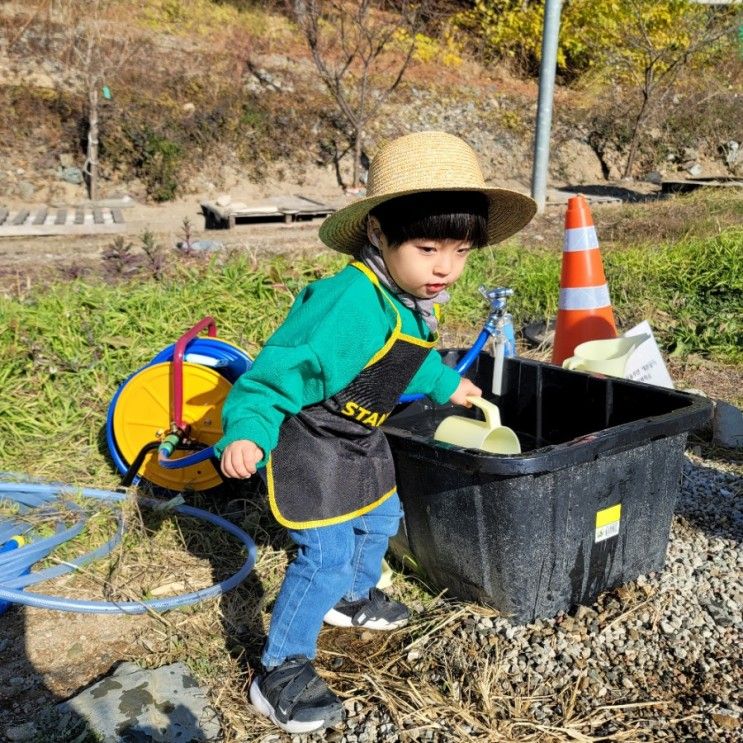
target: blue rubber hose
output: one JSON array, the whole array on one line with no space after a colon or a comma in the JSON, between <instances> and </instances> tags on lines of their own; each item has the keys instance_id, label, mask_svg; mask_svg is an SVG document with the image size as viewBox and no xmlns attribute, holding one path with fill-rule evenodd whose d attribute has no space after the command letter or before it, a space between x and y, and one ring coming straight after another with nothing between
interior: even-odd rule
<instances>
[{"instance_id":1,"label":"blue rubber hose","mask_svg":"<svg viewBox=\"0 0 743 743\"><path fill-rule=\"evenodd\" d=\"M177 459L171 459L163 453L158 457L158 464L167 469L178 469L202 462L214 456L214 450L213 446L209 446L194 453Z\"/></svg>"},{"instance_id":2,"label":"blue rubber hose","mask_svg":"<svg viewBox=\"0 0 743 743\"><path fill-rule=\"evenodd\" d=\"M12 535L14 536L0 538L0 556L3 554L17 549L24 545L25 541L24 537L19 534ZM4 613L10 606L9 602L4 601L0 601L0 614ZM28 572L27 568L24 572Z\"/></svg>"},{"instance_id":3,"label":"blue rubber hose","mask_svg":"<svg viewBox=\"0 0 743 743\"><path fill-rule=\"evenodd\" d=\"M179 504L172 509L175 513L200 519L225 530L239 540L247 548L247 557L241 568L230 577L212 586L185 594L153 600L113 602L78 600L42 594L25 592L19 589L73 570L91 560L109 553L120 540L123 530L120 520L116 534L104 545L87 554L63 564L25 576L19 576L18 570L26 570L48 554L60 542L60 534L77 528L78 522L68 529L62 529L53 536L0 555L0 578L0 600L35 607L85 613L118 614L140 614L150 611L166 611L218 596L240 584L252 570L256 560L257 548L252 538L241 529L224 518L200 509ZM50 505L71 487L56 483L34 483L0 482L0 499L20 504L21 509ZM126 501L127 495L111 491L88 488L74 489L83 497L112 502ZM150 498L140 498L137 502L154 507L161 507L163 502ZM82 511L76 504L66 504L75 510ZM5 567L12 564L12 569Z\"/></svg>"},{"instance_id":4,"label":"blue rubber hose","mask_svg":"<svg viewBox=\"0 0 743 743\"><path fill-rule=\"evenodd\" d=\"M454 368L461 375L467 371L477 357L488 340L492 335L485 330L482 330L473 345ZM422 399L425 395L419 393L417 394L405 394L400 396L399 403L407 403Z\"/></svg>"},{"instance_id":5,"label":"blue rubber hose","mask_svg":"<svg viewBox=\"0 0 743 743\"><path fill-rule=\"evenodd\" d=\"M85 516L81 508L74 503L67 501L54 503L55 499L47 493L36 491L17 492L13 500L18 506L19 514L24 515L34 510L43 517L47 517L51 520L59 517L59 506L62 505L75 517L75 521L68 527L58 521L54 532L51 536L22 545L16 540L15 550L5 549L13 543L8 543L4 537L0 541L0 568L0 579L2 586L10 588L19 588L69 572L76 567L72 562L82 565L96 558L96 554L85 555L70 563L61 565L30 575L31 566L37 562L43 560L53 549L81 533L85 526ZM16 520L5 522L6 526L0 530L6 535L8 528L13 528L22 543L30 528L26 522ZM99 550L104 554L103 548L109 545L111 550L120 540L123 529L119 513L119 529L112 539ZM0 614L9 608L9 601L0 601ZM2 486L0 486L0 498L2 498Z\"/></svg>"},{"instance_id":6,"label":"blue rubber hose","mask_svg":"<svg viewBox=\"0 0 743 743\"><path fill-rule=\"evenodd\" d=\"M252 366L252 359L248 354L238 347L216 338L204 337L196 337L187 344L184 361L209 366L233 384L238 377ZM175 344L171 344L158 353L147 366L172 360L175 349Z\"/></svg>"}]
</instances>

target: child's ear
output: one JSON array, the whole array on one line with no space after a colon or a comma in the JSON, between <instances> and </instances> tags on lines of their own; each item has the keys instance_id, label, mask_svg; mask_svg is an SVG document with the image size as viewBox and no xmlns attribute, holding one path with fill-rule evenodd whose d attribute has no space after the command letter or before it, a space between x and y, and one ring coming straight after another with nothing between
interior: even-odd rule
<instances>
[{"instance_id":1,"label":"child's ear","mask_svg":"<svg viewBox=\"0 0 743 743\"><path fill-rule=\"evenodd\" d=\"M376 217L370 215L367 219L367 237L372 245L378 248L380 247L381 229L381 225L379 221Z\"/></svg>"}]
</instances>

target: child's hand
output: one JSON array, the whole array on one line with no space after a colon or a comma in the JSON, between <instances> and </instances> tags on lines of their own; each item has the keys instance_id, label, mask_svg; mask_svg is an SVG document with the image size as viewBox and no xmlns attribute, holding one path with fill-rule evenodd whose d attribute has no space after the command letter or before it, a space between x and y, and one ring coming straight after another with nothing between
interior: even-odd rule
<instances>
[{"instance_id":1,"label":"child's hand","mask_svg":"<svg viewBox=\"0 0 743 743\"><path fill-rule=\"evenodd\" d=\"M466 407L472 407L472 404L466 400L466 396L471 396L482 397L482 390L478 387L470 380L463 377L454 393L449 398L452 403L465 406Z\"/></svg>"},{"instance_id":2,"label":"child's hand","mask_svg":"<svg viewBox=\"0 0 743 743\"><path fill-rule=\"evenodd\" d=\"M221 457L221 468L224 475L228 477L245 479L251 477L257 470L256 464L262 459L264 455L263 451L254 443L248 440L238 440L229 444L224 450Z\"/></svg>"}]
</instances>

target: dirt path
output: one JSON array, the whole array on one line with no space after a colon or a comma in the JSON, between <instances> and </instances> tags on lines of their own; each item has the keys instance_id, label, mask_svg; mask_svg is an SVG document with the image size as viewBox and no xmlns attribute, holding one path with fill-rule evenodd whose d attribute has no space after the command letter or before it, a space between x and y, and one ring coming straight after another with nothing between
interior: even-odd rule
<instances>
[{"instance_id":1,"label":"dirt path","mask_svg":"<svg viewBox=\"0 0 743 743\"><path fill-rule=\"evenodd\" d=\"M212 192L195 194L164 204L137 204L122 209L125 222L121 235L139 251L142 237L146 230L152 232L163 247L173 249L184 237L184 220L190 221L193 240L217 240L226 249L247 249L259 254L281 253L325 248L317 236L321 218L287 224L282 221L260 222L240 222L233 230L206 230L200 204L205 201L214 201L220 194ZM26 284L41 279L68 278L81 268L90 268L99 263L103 252L111 245L116 235L106 234L17 237L0 237L0 291L12 291L21 283ZM246 182L236 184L225 192L234 200L249 203L281 195L301 195L339 209L355 198L342 192L333 175L318 169L301 182L293 181L271 180L261 184ZM525 242L561 246L564 195L555 192L545 214L537 216L520 235ZM36 205L5 200L4 205L12 211L22 208L33 209ZM494 185L528 191L524 185L505 181Z\"/></svg>"},{"instance_id":2,"label":"dirt path","mask_svg":"<svg viewBox=\"0 0 743 743\"><path fill-rule=\"evenodd\" d=\"M165 204L146 205L135 203L121 210L125 221L121 235L137 249L141 247L141 236L147 231L152 232L163 247L171 249L184 239L184 220L190 221L192 240L216 240L226 248L244 248L260 253L269 253L322 248L317 235L320 219L285 224L281 222L240 223L232 230L206 230L200 204L205 201L214 201L219 194L199 193ZM117 234L63 235L0 238L0 288L11 291L14 284L41 277L48 279L96 264L117 235ZM233 199L248 202L257 201L270 195L299 193L337 207L348 201L339 188L322 180L311 188L296 183L272 182L259 187L254 184L238 184L229 191ZM9 209L33 208L33 204L7 203Z\"/></svg>"}]
</instances>

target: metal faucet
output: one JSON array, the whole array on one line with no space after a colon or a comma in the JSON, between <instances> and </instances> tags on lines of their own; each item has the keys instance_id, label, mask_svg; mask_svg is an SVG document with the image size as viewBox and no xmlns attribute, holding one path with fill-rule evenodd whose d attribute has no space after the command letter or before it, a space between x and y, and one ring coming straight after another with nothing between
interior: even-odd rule
<instances>
[{"instance_id":1,"label":"metal faucet","mask_svg":"<svg viewBox=\"0 0 743 743\"><path fill-rule=\"evenodd\" d=\"M502 395L503 381L504 359L516 356L515 336L511 314L507 312L506 304L508 298L514 294L512 289L504 287L497 287L489 290L482 286L478 290L490 303L491 311L484 325L484 329L492 338L493 372L491 390L494 395Z\"/></svg>"},{"instance_id":2,"label":"metal faucet","mask_svg":"<svg viewBox=\"0 0 743 743\"><path fill-rule=\"evenodd\" d=\"M513 289L504 287L498 287L490 289L480 286L478 291L490 302L491 311L484 325L485 330L495 337L503 334L505 322L511 320L511 316L506 310L507 299L514 294Z\"/></svg>"}]
</instances>

